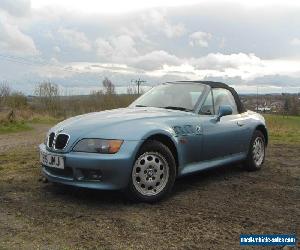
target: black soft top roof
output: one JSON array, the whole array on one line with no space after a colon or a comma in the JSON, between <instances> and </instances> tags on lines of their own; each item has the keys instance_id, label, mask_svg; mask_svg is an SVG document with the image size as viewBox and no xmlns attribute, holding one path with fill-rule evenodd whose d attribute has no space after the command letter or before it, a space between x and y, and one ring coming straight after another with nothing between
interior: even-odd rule
<instances>
[{"instance_id":1,"label":"black soft top roof","mask_svg":"<svg viewBox=\"0 0 300 250\"><path fill-rule=\"evenodd\" d=\"M229 90L232 94L235 100L237 107L239 113L242 113L246 111L237 93L234 88L231 87L226 84L221 82L207 81L178 81L174 82L168 82L171 83L198 83L210 86L212 88L223 88Z\"/></svg>"}]
</instances>

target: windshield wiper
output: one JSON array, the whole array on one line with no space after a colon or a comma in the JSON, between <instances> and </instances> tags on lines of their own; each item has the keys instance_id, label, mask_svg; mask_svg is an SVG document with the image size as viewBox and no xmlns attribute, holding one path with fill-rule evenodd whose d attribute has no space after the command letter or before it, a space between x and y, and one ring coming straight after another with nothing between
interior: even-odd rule
<instances>
[{"instance_id":1,"label":"windshield wiper","mask_svg":"<svg viewBox=\"0 0 300 250\"><path fill-rule=\"evenodd\" d=\"M164 107L159 107L162 108L176 110L185 111L189 112L193 110L182 107L171 106L168 106Z\"/></svg>"},{"instance_id":2,"label":"windshield wiper","mask_svg":"<svg viewBox=\"0 0 300 250\"><path fill-rule=\"evenodd\" d=\"M149 106L141 105L135 105L135 107L147 107Z\"/></svg>"}]
</instances>

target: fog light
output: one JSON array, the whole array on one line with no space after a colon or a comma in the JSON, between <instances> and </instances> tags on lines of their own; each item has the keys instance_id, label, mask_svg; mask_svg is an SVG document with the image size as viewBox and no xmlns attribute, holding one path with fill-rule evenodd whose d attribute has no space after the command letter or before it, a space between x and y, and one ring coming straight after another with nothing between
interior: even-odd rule
<instances>
[{"instance_id":1,"label":"fog light","mask_svg":"<svg viewBox=\"0 0 300 250\"><path fill-rule=\"evenodd\" d=\"M87 180L95 180L100 181L102 178L102 172L103 171L99 170L83 169L81 170L84 176L84 179Z\"/></svg>"},{"instance_id":2,"label":"fog light","mask_svg":"<svg viewBox=\"0 0 300 250\"><path fill-rule=\"evenodd\" d=\"M102 175L101 171L97 170L93 170L91 171L90 172L90 176L89 174L90 179L97 180L101 180L102 176Z\"/></svg>"}]
</instances>

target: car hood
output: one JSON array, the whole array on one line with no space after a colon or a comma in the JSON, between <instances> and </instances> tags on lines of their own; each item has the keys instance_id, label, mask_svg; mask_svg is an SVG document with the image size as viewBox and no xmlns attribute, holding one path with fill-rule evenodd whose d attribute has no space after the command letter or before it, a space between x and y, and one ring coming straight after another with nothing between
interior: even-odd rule
<instances>
[{"instance_id":1,"label":"car hood","mask_svg":"<svg viewBox=\"0 0 300 250\"><path fill-rule=\"evenodd\" d=\"M145 108L123 108L99 112L95 112L73 117L61 122L50 130L55 132L60 131L64 133L70 134L71 136L82 137L102 136L103 138L108 137L113 138L117 138L117 136L120 132L120 130L125 130L135 128L139 130L142 122L142 126L148 123L156 123L159 117L160 122L162 122L166 119L171 119L179 117L195 115L193 113L181 111L150 107Z\"/></svg>"}]
</instances>

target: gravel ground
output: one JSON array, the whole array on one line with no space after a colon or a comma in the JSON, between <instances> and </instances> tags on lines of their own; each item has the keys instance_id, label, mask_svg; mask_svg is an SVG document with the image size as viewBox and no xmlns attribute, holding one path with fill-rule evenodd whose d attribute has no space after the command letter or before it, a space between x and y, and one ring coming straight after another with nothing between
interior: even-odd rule
<instances>
[{"instance_id":1,"label":"gravel ground","mask_svg":"<svg viewBox=\"0 0 300 250\"><path fill-rule=\"evenodd\" d=\"M28 131L16 133L3 134L0 134L0 153L17 148L17 149L26 148L31 148L35 147L43 141L46 135L47 130L51 127L50 126L46 124L31 124L30 126L34 129Z\"/></svg>"},{"instance_id":2,"label":"gravel ground","mask_svg":"<svg viewBox=\"0 0 300 250\"><path fill-rule=\"evenodd\" d=\"M300 145L270 145L267 152L267 158L263 169L258 172L245 172L240 165L232 165L203 172L177 180L172 194L168 199L156 204L136 204L126 201L121 192L106 192L87 190L56 185L49 183L45 184L40 181L40 169L38 163L37 145L42 141L48 126L36 124L34 130L10 135L0 135L0 249L87 249L240 249L238 236L242 233L296 233L300 236L300 152Z\"/></svg>"}]
</instances>

